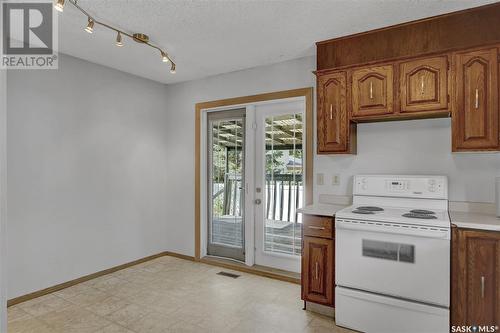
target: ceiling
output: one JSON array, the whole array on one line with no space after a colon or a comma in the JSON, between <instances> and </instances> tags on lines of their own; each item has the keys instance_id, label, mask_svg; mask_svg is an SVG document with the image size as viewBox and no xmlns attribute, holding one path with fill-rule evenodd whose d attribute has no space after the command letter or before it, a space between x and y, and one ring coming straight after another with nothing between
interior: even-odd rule
<instances>
[{"instance_id":1,"label":"ceiling","mask_svg":"<svg viewBox=\"0 0 500 333\"><path fill-rule=\"evenodd\" d=\"M86 17L67 3L63 14L59 14L59 51L80 58L167 84L196 79L209 76L283 61L315 54L315 41L342 36L408 21L495 2L496 0L296 0L112 0L78 0L79 5L88 10L97 19L128 31L147 33L151 41L167 50L177 65L177 74L169 74L169 65L162 62L158 52L126 39L124 47L119 48L114 45L115 34L97 25L92 35L85 33Z\"/></svg>"}]
</instances>

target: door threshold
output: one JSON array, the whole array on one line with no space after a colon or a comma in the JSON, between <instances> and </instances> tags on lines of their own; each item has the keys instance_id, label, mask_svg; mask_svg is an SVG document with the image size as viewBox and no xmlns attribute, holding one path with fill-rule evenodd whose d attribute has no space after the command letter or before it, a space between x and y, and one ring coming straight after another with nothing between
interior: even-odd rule
<instances>
[{"instance_id":1,"label":"door threshold","mask_svg":"<svg viewBox=\"0 0 500 333\"><path fill-rule=\"evenodd\" d=\"M301 278L300 273L297 273L269 267L257 265L249 266L241 262L231 259L210 256L206 256L198 260L199 262L207 264L243 272L257 275L279 280L293 283L300 284L301 282Z\"/></svg>"}]
</instances>

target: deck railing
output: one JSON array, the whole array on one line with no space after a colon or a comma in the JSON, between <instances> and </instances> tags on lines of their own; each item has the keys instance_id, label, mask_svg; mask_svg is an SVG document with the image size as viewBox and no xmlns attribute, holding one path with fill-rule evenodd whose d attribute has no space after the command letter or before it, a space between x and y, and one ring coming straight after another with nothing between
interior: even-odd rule
<instances>
[{"instance_id":1,"label":"deck railing","mask_svg":"<svg viewBox=\"0 0 500 333\"><path fill-rule=\"evenodd\" d=\"M302 174L275 174L266 177L265 196L264 200L265 204L265 249L269 251L300 255L301 231L301 217L296 214L297 209L302 201L303 195L303 187ZM223 244L238 246L242 243L241 220L241 198L239 190L242 186L241 175L226 175L224 184L214 184L214 199L223 195L222 208L222 216L214 219L212 233L215 240Z\"/></svg>"},{"instance_id":2,"label":"deck railing","mask_svg":"<svg viewBox=\"0 0 500 333\"><path fill-rule=\"evenodd\" d=\"M277 221L295 222L295 213L302 199L303 189L302 174L275 174L273 175L267 175L265 191L267 200L265 200L266 204L266 218ZM236 175L226 174L224 186L216 186L217 191L213 196L214 200L221 195L223 195L223 200L222 215L241 216L241 198L238 190L242 188L241 175Z\"/></svg>"},{"instance_id":3,"label":"deck railing","mask_svg":"<svg viewBox=\"0 0 500 333\"><path fill-rule=\"evenodd\" d=\"M295 222L296 224L295 217L296 211L302 199L303 187L302 178L302 174L275 174L266 176L266 215L267 219L276 221Z\"/></svg>"}]
</instances>

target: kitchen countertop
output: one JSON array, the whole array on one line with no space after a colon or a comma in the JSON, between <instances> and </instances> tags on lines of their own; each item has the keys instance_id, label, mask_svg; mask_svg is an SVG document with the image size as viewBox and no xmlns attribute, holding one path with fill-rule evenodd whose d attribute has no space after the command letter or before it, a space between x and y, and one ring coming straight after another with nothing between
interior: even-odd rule
<instances>
[{"instance_id":1,"label":"kitchen countertop","mask_svg":"<svg viewBox=\"0 0 500 333\"><path fill-rule=\"evenodd\" d=\"M331 204L329 204L319 203L317 204L311 204L297 210L298 213L306 214L311 215L330 216L334 216L336 212L348 206L347 205Z\"/></svg>"},{"instance_id":2,"label":"kitchen countertop","mask_svg":"<svg viewBox=\"0 0 500 333\"><path fill-rule=\"evenodd\" d=\"M449 211L451 222L458 227L463 228L477 229L495 231L500 231L500 218L496 217L495 214L477 212Z\"/></svg>"}]
</instances>

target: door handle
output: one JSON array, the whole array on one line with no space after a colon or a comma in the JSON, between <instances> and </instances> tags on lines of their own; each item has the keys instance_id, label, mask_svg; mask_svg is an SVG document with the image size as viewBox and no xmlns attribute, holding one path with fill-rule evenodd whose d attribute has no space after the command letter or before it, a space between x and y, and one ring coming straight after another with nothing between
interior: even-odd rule
<instances>
[{"instance_id":1,"label":"door handle","mask_svg":"<svg viewBox=\"0 0 500 333\"><path fill-rule=\"evenodd\" d=\"M325 230L325 227L310 226L307 227L314 230Z\"/></svg>"},{"instance_id":2,"label":"door handle","mask_svg":"<svg viewBox=\"0 0 500 333\"><path fill-rule=\"evenodd\" d=\"M333 106L334 105L330 104L330 120L334 119L333 118Z\"/></svg>"},{"instance_id":3,"label":"door handle","mask_svg":"<svg viewBox=\"0 0 500 333\"><path fill-rule=\"evenodd\" d=\"M424 95L424 83L425 85L424 80L424 76L421 76L421 94Z\"/></svg>"},{"instance_id":4,"label":"door handle","mask_svg":"<svg viewBox=\"0 0 500 333\"><path fill-rule=\"evenodd\" d=\"M370 81L370 87L369 89L370 99L373 99L373 83L374 82Z\"/></svg>"},{"instance_id":5,"label":"door handle","mask_svg":"<svg viewBox=\"0 0 500 333\"><path fill-rule=\"evenodd\" d=\"M479 91L476 87L475 92L475 109L478 109L479 107Z\"/></svg>"},{"instance_id":6,"label":"door handle","mask_svg":"<svg viewBox=\"0 0 500 333\"><path fill-rule=\"evenodd\" d=\"M485 299L484 298L485 290L484 291L485 287L485 277L483 276L481 276L481 298Z\"/></svg>"},{"instance_id":7,"label":"door handle","mask_svg":"<svg viewBox=\"0 0 500 333\"><path fill-rule=\"evenodd\" d=\"M317 280L319 279L319 275L317 274L319 274L318 270L319 272L319 264L317 261L315 264L315 279Z\"/></svg>"},{"instance_id":8,"label":"door handle","mask_svg":"<svg viewBox=\"0 0 500 333\"><path fill-rule=\"evenodd\" d=\"M255 199L254 202L256 205L260 205L261 203L261 199Z\"/></svg>"}]
</instances>

